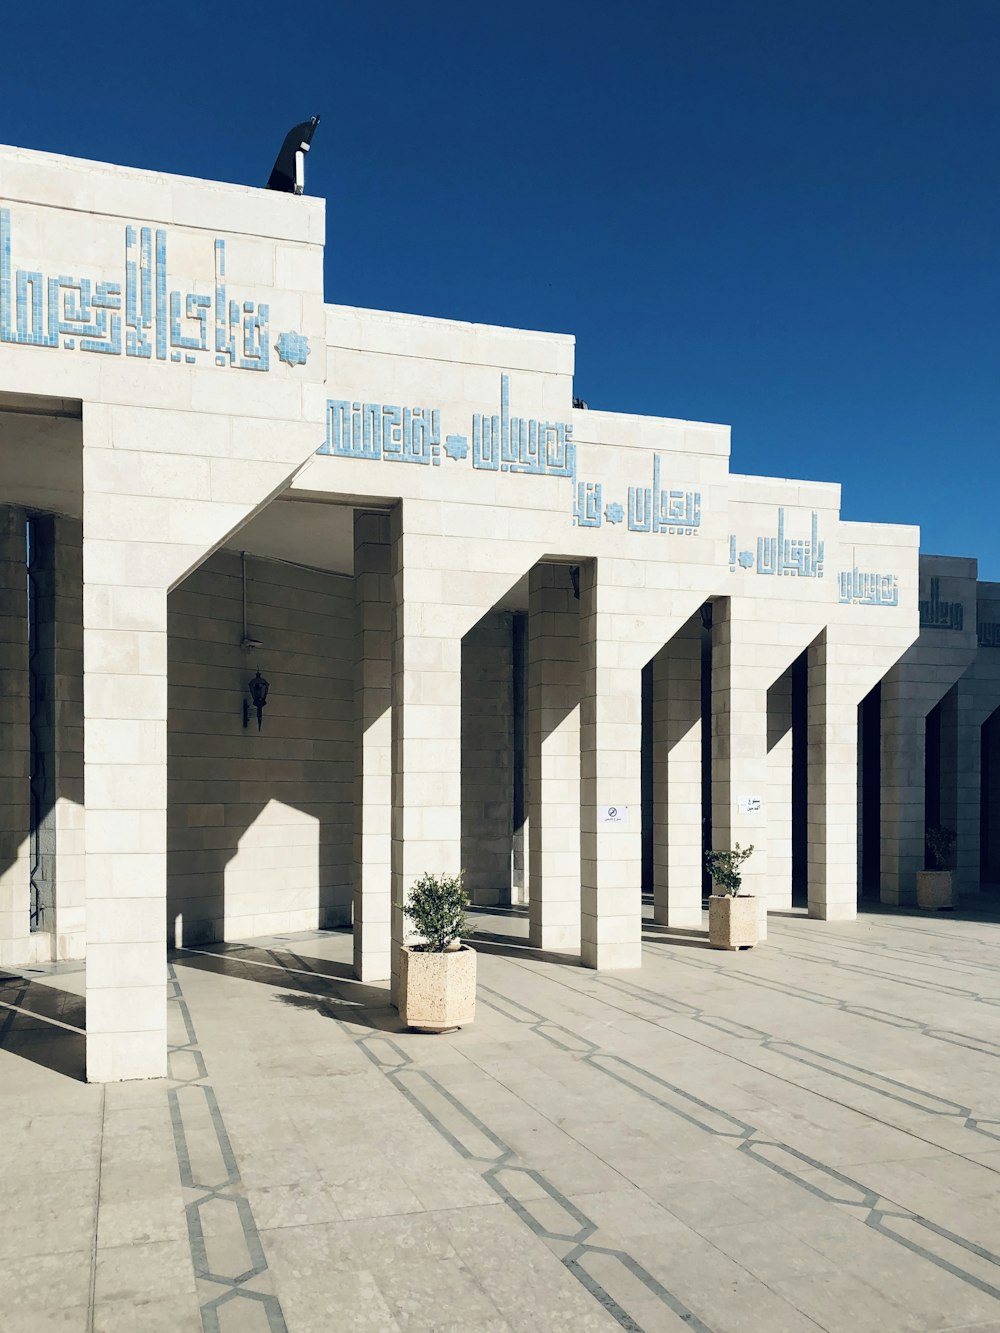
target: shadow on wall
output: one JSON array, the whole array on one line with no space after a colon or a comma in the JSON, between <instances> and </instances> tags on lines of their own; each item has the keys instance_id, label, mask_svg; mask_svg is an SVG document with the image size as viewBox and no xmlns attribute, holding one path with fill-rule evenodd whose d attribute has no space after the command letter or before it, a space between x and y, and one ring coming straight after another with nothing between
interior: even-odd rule
<instances>
[{"instance_id":1,"label":"shadow on wall","mask_svg":"<svg viewBox=\"0 0 1000 1333\"><path fill-rule=\"evenodd\" d=\"M351 923L354 625L352 578L248 556L247 611L252 636L261 642L250 655L241 648L243 583L239 553L224 551L212 556L168 598L168 943L178 946ZM260 731L253 715L244 729L242 703L257 666L271 683Z\"/></svg>"}]
</instances>

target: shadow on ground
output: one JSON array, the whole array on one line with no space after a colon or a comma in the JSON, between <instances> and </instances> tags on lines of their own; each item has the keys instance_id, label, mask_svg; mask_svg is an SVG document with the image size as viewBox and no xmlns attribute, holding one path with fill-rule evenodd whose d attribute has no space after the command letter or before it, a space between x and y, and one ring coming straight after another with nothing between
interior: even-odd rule
<instances>
[{"instance_id":1,"label":"shadow on ground","mask_svg":"<svg viewBox=\"0 0 1000 1333\"><path fill-rule=\"evenodd\" d=\"M1 975L0 980L0 1049L78 1081L86 1081L85 1017L85 1001L83 997L22 975Z\"/></svg>"},{"instance_id":2,"label":"shadow on ground","mask_svg":"<svg viewBox=\"0 0 1000 1333\"><path fill-rule=\"evenodd\" d=\"M385 1010L399 1017L390 1007L387 986L373 986L353 980L350 966L332 960L311 957L279 949L240 944L212 944L200 949L170 950L169 959L176 965L296 993L275 998L300 1008L312 1008L343 1021L366 1027L385 1026L378 1015Z\"/></svg>"}]
</instances>

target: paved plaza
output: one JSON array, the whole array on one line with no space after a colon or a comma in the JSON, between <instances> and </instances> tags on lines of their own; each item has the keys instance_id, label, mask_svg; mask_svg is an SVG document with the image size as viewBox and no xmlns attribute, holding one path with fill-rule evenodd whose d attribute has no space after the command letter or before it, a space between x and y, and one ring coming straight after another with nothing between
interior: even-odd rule
<instances>
[{"instance_id":1,"label":"paved plaza","mask_svg":"<svg viewBox=\"0 0 1000 1333\"><path fill-rule=\"evenodd\" d=\"M599 974L525 949L526 918L518 911L477 915L480 1005L474 1027L442 1037L402 1032L386 990L350 980L350 933L314 933L176 952L170 957L170 1079L99 1086L83 1083L83 965L70 963L4 975L0 997L0 1116L4 1137L0 1295L4 1333L162 1333L369 1330L385 1333L584 1333L615 1328L733 1333L884 1330L1000 1331L1000 934L995 917L878 911L837 926L790 913L771 917L768 942L748 954L709 951L703 934L668 932L646 921L642 971Z\"/></svg>"}]
</instances>

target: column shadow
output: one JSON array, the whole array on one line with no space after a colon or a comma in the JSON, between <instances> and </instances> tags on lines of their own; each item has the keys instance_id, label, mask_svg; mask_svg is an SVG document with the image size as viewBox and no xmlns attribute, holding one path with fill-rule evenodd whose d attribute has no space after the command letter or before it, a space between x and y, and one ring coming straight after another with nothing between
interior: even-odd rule
<instances>
[{"instance_id":1,"label":"column shadow","mask_svg":"<svg viewBox=\"0 0 1000 1333\"><path fill-rule=\"evenodd\" d=\"M0 983L0 1050L19 1056L51 1071L82 1082L86 1079L85 997L22 976L1 975Z\"/></svg>"},{"instance_id":2,"label":"column shadow","mask_svg":"<svg viewBox=\"0 0 1000 1333\"><path fill-rule=\"evenodd\" d=\"M352 979L352 970L349 965L326 959L310 957L272 947L220 943L193 950L185 948L169 951L169 958L175 965L238 979L288 992L274 998L299 1008L314 1008L338 1019L366 1027L385 1026L373 1016L390 1008L388 987L365 984Z\"/></svg>"}]
</instances>

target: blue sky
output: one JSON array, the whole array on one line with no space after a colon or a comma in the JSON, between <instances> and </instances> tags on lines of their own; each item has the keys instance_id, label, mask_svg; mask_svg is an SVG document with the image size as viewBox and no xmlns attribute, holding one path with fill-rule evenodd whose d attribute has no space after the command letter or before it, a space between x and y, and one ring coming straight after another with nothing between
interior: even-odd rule
<instances>
[{"instance_id":1,"label":"blue sky","mask_svg":"<svg viewBox=\"0 0 1000 1333\"><path fill-rule=\"evenodd\" d=\"M594 407L731 423L734 471L842 481L845 518L920 523L925 551L979 556L981 577L1000 579L997 503L1000 340L997 318L1000 181L1000 7L995 0L785 0L642 0L621 4L510 0L502 6L447 0L285 6L261 3L55 5L5 7L1 137L13 144L197 176L263 184L286 128L315 112L323 117L309 162L307 189L328 199L327 300L576 334L578 393Z\"/></svg>"}]
</instances>

